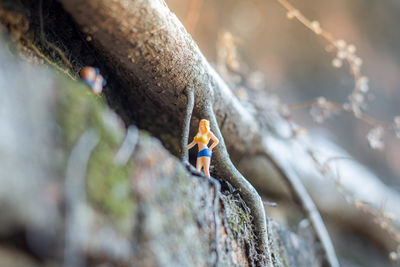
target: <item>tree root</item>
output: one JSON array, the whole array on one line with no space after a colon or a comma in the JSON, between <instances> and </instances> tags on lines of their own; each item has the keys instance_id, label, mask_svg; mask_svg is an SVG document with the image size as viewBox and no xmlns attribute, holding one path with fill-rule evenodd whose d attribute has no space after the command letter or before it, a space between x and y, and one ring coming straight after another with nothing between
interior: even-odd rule
<instances>
[{"instance_id":1,"label":"tree root","mask_svg":"<svg viewBox=\"0 0 400 267\"><path fill-rule=\"evenodd\" d=\"M192 88L188 89L187 87L186 91L187 99L188 99L187 104L186 111L184 115L184 118L181 141L181 160L184 161L188 161L188 149L187 149L190 130L190 123L194 106L194 92Z\"/></svg>"},{"instance_id":2,"label":"tree root","mask_svg":"<svg viewBox=\"0 0 400 267\"><path fill-rule=\"evenodd\" d=\"M314 203L295 172L291 168L290 166L286 166L283 168L283 163L278 161L280 160L275 157L273 157L264 150L258 154L265 156L275 167L284 179L285 182L295 200L299 205L310 221L317 238L319 239L325 252L327 262L328 262L331 267L339 267L339 263L331 240L327 230L321 217Z\"/></svg>"},{"instance_id":3,"label":"tree root","mask_svg":"<svg viewBox=\"0 0 400 267\"><path fill-rule=\"evenodd\" d=\"M92 128L83 133L72 150L72 151L68 160L65 183L66 209L66 224L65 237L64 266L69 267L75 266L80 267L86 265L85 258L82 254L80 246L84 247L86 246L88 230L86 226L85 217L79 216L79 209L86 201L85 182L86 168L92 152L99 142L100 138ZM81 234L81 235L78 243L73 239L78 230Z\"/></svg>"},{"instance_id":4,"label":"tree root","mask_svg":"<svg viewBox=\"0 0 400 267\"><path fill-rule=\"evenodd\" d=\"M133 106L134 110L123 111L122 117L131 118L127 123L135 123L140 127L148 130L161 140L168 149L187 163L187 141L191 110L196 119L206 118L210 120L212 130L220 141L220 145L215 149L213 161L216 176L229 182L237 189L251 211L258 241L258 250L266 256L265 265L272 266L272 260L268 245L267 223L263 203L258 193L236 168L230 159L237 160L244 156L252 156L261 145L262 136L267 133L262 131L257 120L238 101L227 86L207 61L174 14L170 12L164 2L159 0L139 0L131 2L127 6L125 1L115 0L62 0L63 5L92 38L101 56L105 57L113 74L124 87L114 94L121 94L120 98L127 102L123 106ZM217 123L217 118L223 120L223 135ZM175 124L180 125L184 117L183 129L169 126ZM307 206L311 200L303 201ZM227 143L225 143L223 136L227 137ZM322 243L327 240L320 237ZM315 216L312 211L310 216Z\"/></svg>"},{"instance_id":5,"label":"tree root","mask_svg":"<svg viewBox=\"0 0 400 267\"><path fill-rule=\"evenodd\" d=\"M207 106L204 111L204 118L208 118L210 120L211 128L214 132L214 133L220 141L220 143L213 154L214 171L218 176L232 184L239 192L248 207L250 208L255 228L255 232L258 239L258 248L260 253L265 256L262 264L266 266L272 266L272 260L268 245L267 222L263 203L261 198L254 188L241 174L236 168L231 161L225 145L224 139L219 128L216 117L211 107Z\"/></svg>"}]
</instances>

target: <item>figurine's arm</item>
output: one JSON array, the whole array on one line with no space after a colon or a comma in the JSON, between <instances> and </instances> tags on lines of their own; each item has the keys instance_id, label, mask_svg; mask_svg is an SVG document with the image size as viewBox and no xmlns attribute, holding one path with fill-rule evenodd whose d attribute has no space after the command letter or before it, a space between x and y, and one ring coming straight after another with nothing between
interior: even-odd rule
<instances>
[{"instance_id":1,"label":"figurine's arm","mask_svg":"<svg viewBox=\"0 0 400 267\"><path fill-rule=\"evenodd\" d=\"M210 130L209 133L210 137L213 141L213 142L209 149L212 150L219 144L219 140Z\"/></svg>"},{"instance_id":2,"label":"figurine's arm","mask_svg":"<svg viewBox=\"0 0 400 267\"><path fill-rule=\"evenodd\" d=\"M188 146L188 148L189 150L196 145L196 142L193 140Z\"/></svg>"}]
</instances>

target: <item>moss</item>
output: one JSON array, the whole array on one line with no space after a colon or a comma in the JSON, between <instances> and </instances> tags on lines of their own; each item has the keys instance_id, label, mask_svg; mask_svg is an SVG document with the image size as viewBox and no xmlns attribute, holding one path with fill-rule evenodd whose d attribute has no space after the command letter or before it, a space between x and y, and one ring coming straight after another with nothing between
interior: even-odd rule
<instances>
[{"instance_id":1,"label":"moss","mask_svg":"<svg viewBox=\"0 0 400 267\"><path fill-rule=\"evenodd\" d=\"M247 238L253 239L254 237L251 230L251 225L248 217L245 212L236 202L233 196L229 195L223 199L227 202L227 205L223 205L225 206L225 210L228 220L229 225L229 229L233 232L236 237L240 237L244 236Z\"/></svg>"},{"instance_id":2,"label":"moss","mask_svg":"<svg viewBox=\"0 0 400 267\"><path fill-rule=\"evenodd\" d=\"M117 166L112 163L116 147L109 143L102 141L95 149L88 165L88 169L87 180L89 197L105 211L114 217L123 218L130 215L133 207L132 204L133 202L131 186L129 177L134 165L130 163L124 166Z\"/></svg>"},{"instance_id":3,"label":"moss","mask_svg":"<svg viewBox=\"0 0 400 267\"><path fill-rule=\"evenodd\" d=\"M65 173L68 158L73 147L84 131L88 129L95 129L101 138L99 143L93 152L88 163L87 174L87 191L90 202L110 217L122 222L127 218L131 217L133 206L133 201L131 185L129 178L133 170L133 163L129 162L126 166L117 166L113 164L113 158L123 139L124 131L120 128L109 125L111 113L108 109L102 97L93 95L83 83L65 79L60 73L54 83L57 108L57 121L60 127L60 147L64 154L61 170ZM52 38L48 41L43 38L33 38L40 31L37 14L29 14L29 10L33 5L29 2L17 2L8 0L0 3L0 7L16 12L27 25L23 31L17 28L21 35L30 42L30 47L27 42L22 42L23 46L33 53L28 54L33 58L47 58L52 66L69 75L73 70L67 67L71 64L61 50L50 42L55 37L54 32L46 33L45 38ZM53 23L46 24L47 21L52 22L63 23L66 18L61 18L61 21L53 20L57 17L49 13L49 16L44 16L45 30L54 27ZM43 1L42 8L45 15L52 8L56 8L51 1ZM22 52L13 44L11 48L16 48L15 53ZM2 22L11 24L15 27L20 26L8 21ZM38 63L44 60L31 60ZM25 52L27 60L31 58ZM36 48L34 52L31 47ZM23 39L18 39L19 43ZM118 120L114 117L114 122Z\"/></svg>"},{"instance_id":4,"label":"moss","mask_svg":"<svg viewBox=\"0 0 400 267\"><path fill-rule=\"evenodd\" d=\"M90 203L99 209L119 226L124 227L133 215L134 204L130 179L130 175L133 171L134 165L130 160L125 166L115 165L113 161L114 156L123 140L124 136L124 130L118 125L119 121L106 106L101 98L91 93L85 86L78 82L64 81L62 88L57 88L57 101L59 113L57 115L57 119L61 129L63 151L67 151L66 161L70 152L77 141L84 131L88 129L95 129L100 136L100 141L94 150L88 163L87 174L87 192Z\"/></svg>"},{"instance_id":5,"label":"moss","mask_svg":"<svg viewBox=\"0 0 400 267\"><path fill-rule=\"evenodd\" d=\"M248 224L248 221L246 216L243 210L238 207L236 207L236 212L231 214L229 217L229 221L232 227L232 230L236 233L234 234L239 235L245 228L246 224Z\"/></svg>"}]
</instances>

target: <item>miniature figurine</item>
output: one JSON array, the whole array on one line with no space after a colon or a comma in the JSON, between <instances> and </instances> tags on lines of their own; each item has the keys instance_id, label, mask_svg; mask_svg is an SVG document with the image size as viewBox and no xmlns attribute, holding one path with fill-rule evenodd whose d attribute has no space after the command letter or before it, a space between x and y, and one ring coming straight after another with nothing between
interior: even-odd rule
<instances>
[{"instance_id":1,"label":"miniature figurine","mask_svg":"<svg viewBox=\"0 0 400 267\"><path fill-rule=\"evenodd\" d=\"M94 67L86 66L81 70L80 74L82 79L90 86L92 90L95 94L99 94L101 93L103 88L106 84L106 81L100 73L99 69Z\"/></svg>"},{"instance_id":2,"label":"miniature figurine","mask_svg":"<svg viewBox=\"0 0 400 267\"><path fill-rule=\"evenodd\" d=\"M196 168L199 172L203 166L204 173L209 177L210 177L209 169L213 147L214 149L219 143L218 139L210 130L210 123L207 119L202 119L199 123L199 130L194 139L188 146L189 150L197 144L198 146L198 151L196 164ZM211 138L213 141L212 145L209 148L208 145Z\"/></svg>"}]
</instances>

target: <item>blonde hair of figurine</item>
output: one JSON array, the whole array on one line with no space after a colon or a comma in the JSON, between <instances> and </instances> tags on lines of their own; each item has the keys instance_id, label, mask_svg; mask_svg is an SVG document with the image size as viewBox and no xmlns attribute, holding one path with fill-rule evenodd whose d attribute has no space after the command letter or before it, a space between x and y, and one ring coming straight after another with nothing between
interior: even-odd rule
<instances>
[{"instance_id":1,"label":"blonde hair of figurine","mask_svg":"<svg viewBox=\"0 0 400 267\"><path fill-rule=\"evenodd\" d=\"M209 120L203 119L201 121L200 119L199 125L199 129L197 135L201 134L201 127L203 124L206 129L208 133L210 130L210 124Z\"/></svg>"}]
</instances>

